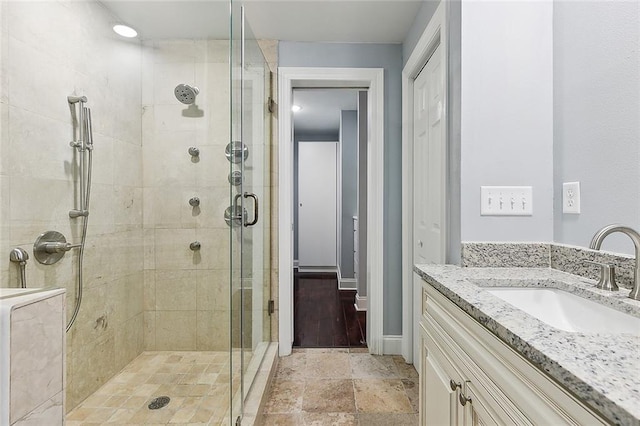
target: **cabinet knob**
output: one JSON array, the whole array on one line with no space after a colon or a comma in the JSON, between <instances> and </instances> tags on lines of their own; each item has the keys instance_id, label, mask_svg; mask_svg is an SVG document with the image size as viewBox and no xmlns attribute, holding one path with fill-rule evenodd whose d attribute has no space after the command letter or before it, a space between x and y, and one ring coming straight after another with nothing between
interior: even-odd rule
<instances>
[{"instance_id":1,"label":"cabinet knob","mask_svg":"<svg viewBox=\"0 0 640 426\"><path fill-rule=\"evenodd\" d=\"M450 379L450 387L452 391L456 391L457 388L461 388L461 384L456 382L452 379Z\"/></svg>"},{"instance_id":2,"label":"cabinet knob","mask_svg":"<svg viewBox=\"0 0 640 426\"><path fill-rule=\"evenodd\" d=\"M468 403L472 403L472 399L463 395L462 392L459 395L459 400L461 405L464 406Z\"/></svg>"}]
</instances>

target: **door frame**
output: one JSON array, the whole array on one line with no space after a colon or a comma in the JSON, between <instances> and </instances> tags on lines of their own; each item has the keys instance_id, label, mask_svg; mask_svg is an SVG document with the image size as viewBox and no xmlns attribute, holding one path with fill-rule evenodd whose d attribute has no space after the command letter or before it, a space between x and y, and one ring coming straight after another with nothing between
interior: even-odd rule
<instances>
[{"instance_id":1,"label":"door frame","mask_svg":"<svg viewBox=\"0 0 640 426\"><path fill-rule=\"evenodd\" d=\"M442 119L445 142L448 138L448 44L446 20L447 16L446 9L448 2L441 2L435 12L412 52L402 72L402 168L403 172L402 179L402 298L403 313L402 326L402 354L406 362L418 365L419 360L414 360L413 354L414 348L420 342L414 342L414 328L417 327L415 305L419 302L414 300L413 267L413 114L413 100L414 81L438 46L442 48L442 70L444 77ZM448 155L447 148L444 152L442 181L445 187L442 192L445 196L445 211L448 212L447 161ZM444 252L446 257L448 243L448 230L442 233Z\"/></svg>"},{"instance_id":2,"label":"door frame","mask_svg":"<svg viewBox=\"0 0 640 426\"><path fill-rule=\"evenodd\" d=\"M325 68L303 67L279 67L278 72L278 126L279 132L278 155L278 214L279 288L278 292L279 356L285 356L291 354L293 341L293 156L293 122L291 109L294 88L326 87L335 88L367 88L369 93L368 100L368 147L367 160L368 164L367 181L368 194L367 205L368 236L367 241L367 295L368 299L367 340L370 354L383 354L383 243L384 139L384 68Z\"/></svg>"}]
</instances>

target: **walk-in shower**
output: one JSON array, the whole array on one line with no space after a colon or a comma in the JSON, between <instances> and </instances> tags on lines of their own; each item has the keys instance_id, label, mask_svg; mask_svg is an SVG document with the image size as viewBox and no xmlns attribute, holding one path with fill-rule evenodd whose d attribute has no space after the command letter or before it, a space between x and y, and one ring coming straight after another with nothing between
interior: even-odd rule
<instances>
[{"instance_id":1,"label":"walk-in shower","mask_svg":"<svg viewBox=\"0 0 640 426\"><path fill-rule=\"evenodd\" d=\"M270 304L272 271L270 205L271 114L266 110L270 94L270 69L241 12L241 2L162 1L130 2L88 0L66 2L0 2L0 61L11 66L0 69L0 248L5 253L0 285L17 288L25 277L28 288L66 287L66 386L63 409L69 426L84 422L126 424L204 423L234 425L245 417L245 402L271 340ZM115 21L132 23L141 37L121 40L110 29ZM246 219L227 224L223 213L234 201L239 211L249 210ZM173 9L202 19L185 19L193 26L167 19ZM60 424L55 418L42 424ZM62 404L62 397L50 403Z\"/></svg>"}]
</instances>

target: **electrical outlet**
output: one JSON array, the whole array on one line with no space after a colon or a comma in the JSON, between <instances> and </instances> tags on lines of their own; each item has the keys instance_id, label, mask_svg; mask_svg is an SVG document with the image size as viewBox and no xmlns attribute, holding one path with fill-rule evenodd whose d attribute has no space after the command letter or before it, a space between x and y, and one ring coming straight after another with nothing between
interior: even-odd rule
<instances>
[{"instance_id":1,"label":"electrical outlet","mask_svg":"<svg viewBox=\"0 0 640 426\"><path fill-rule=\"evenodd\" d=\"M568 182L563 184L562 198L563 208L563 213L568 214L581 214L580 201L580 182Z\"/></svg>"},{"instance_id":2,"label":"electrical outlet","mask_svg":"<svg viewBox=\"0 0 640 426\"><path fill-rule=\"evenodd\" d=\"M533 211L532 206L532 186L481 186L481 215L486 216L531 216Z\"/></svg>"}]
</instances>

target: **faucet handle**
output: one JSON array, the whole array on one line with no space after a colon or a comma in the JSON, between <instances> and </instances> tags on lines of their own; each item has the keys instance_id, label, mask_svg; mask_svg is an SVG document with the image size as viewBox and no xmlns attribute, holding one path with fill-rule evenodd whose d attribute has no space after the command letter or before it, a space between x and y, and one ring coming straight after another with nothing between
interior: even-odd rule
<instances>
[{"instance_id":1,"label":"faucet handle","mask_svg":"<svg viewBox=\"0 0 640 426\"><path fill-rule=\"evenodd\" d=\"M607 263L598 262L587 260L583 260L583 262L595 265L600 266L600 278L595 288L611 291L618 291L619 289L615 281L615 265Z\"/></svg>"}]
</instances>

